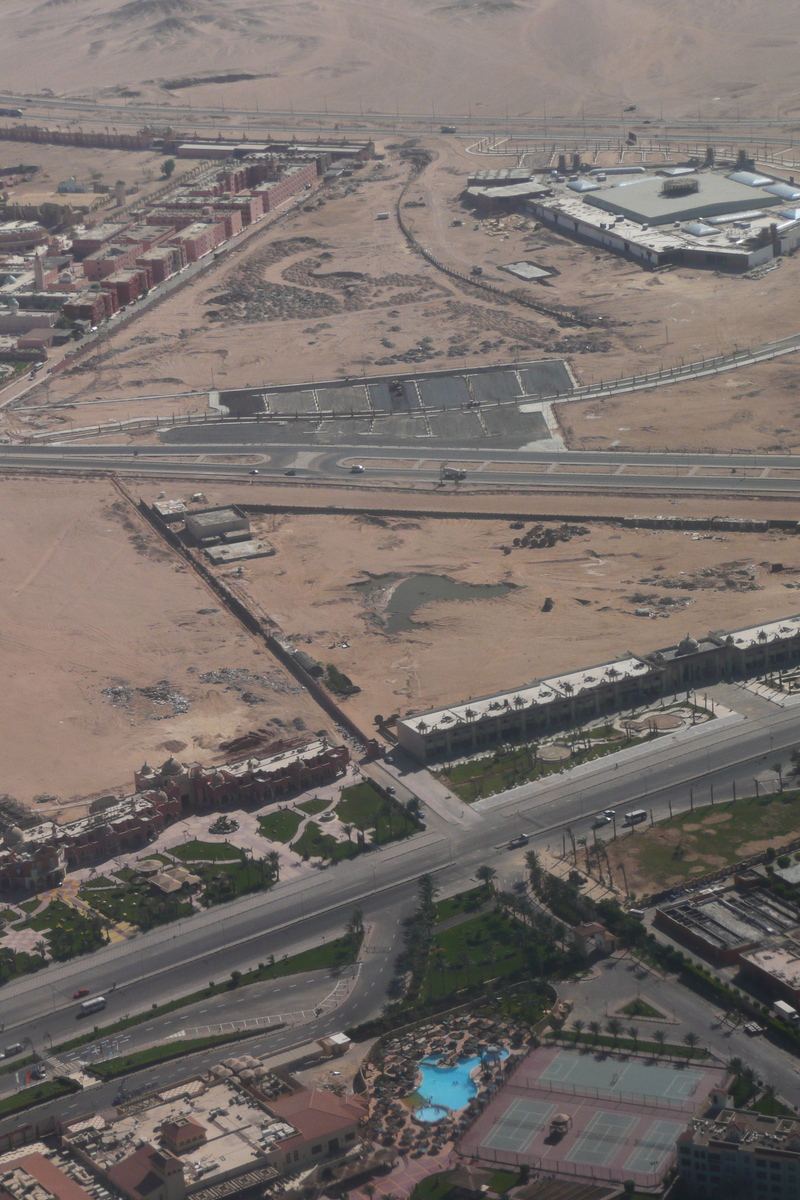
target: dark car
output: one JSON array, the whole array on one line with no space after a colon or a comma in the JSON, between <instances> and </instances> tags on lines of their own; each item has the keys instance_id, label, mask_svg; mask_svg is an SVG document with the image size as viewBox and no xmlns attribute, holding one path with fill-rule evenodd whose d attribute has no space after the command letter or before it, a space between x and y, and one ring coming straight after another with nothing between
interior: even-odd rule
<instances>
[{"instance_id":1,"label":"dark car","mask_svg":"<svg viewBox=\"0 0 800 1200\"><path fill-rule=\"evenodd\" d=\"M89 994L89 989L84 987L79 989L73 993L73 999L79 999Z\"/></svg>"}]
</instances>

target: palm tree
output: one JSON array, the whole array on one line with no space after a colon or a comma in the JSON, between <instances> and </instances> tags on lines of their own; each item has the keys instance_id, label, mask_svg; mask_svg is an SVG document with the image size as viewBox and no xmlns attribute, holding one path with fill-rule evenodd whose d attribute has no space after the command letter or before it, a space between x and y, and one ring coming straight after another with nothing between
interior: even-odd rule
<instances>
[{"instance_id":1,"label":"palm tree","mask_svg":"<svg viewBox=\"0 0 800 1200\"><path fill-rule=\"evenodd\" d=\"M588 1028L593 1036L595 1045L597 1044L602 1028L601 1023L596 1019L588 1022Z\"/></svg>"},{"instance_id":2,"label":"palm tree","mask_svg":"<svg viewBox=\"0 0 800 1200\"><path fill-rule=\"evenodd\" d=\"M347 823L342 826L343 830L347 836L350 843L351 837L354 827L353 823Z\"/></svg>"},{"instance_id":3,"label":"palm tree","mask_svg":"<svg viewBox=\"0 0 800 1200\"><path fill-rule=\"evenodd\" d=\"M543 872L538 854L532 849L526 852L525 862L532 891L538 891L541 881Z\"/></svg>"},{"instance_id":4,"label":"palm tree","mask_svg":"<svg viewBox=\"0 0 800 1200\"><path fill-rule=\"evenodd\" d=\"M579 1018L573 1021L573 1028L575 1035L575 1039L576 1043L580 1043L582 1032L585 1026L584 1021Z\"/></svg>"},{"instance_id":5,"label":"palm tree","mask_svg":"<svg viewBox=\"0 0 800 1200\"><path fill-rule=\"evenodd\" d=\"M345 927L347 936L352 939L360 936L364 934L363 911L360 907L356 907L353 911L347 922Z\"/></svg>"},{"instance_id":6,"label":"palm tree","mask_svg":"<svg viewBox=\"0 0 800 1200\"><path fill-rule=\"evenodd\" d=\"M658 1048L657 1055L664 1052L663 1051L666 1041L666 1035L664 1031L658 1028L653 1034L653 1039L656 1043Z\"/></svg>"},{"instance_id":7,"label":"palm tree","mask_svg":"<svg viewBox=\"0 0 800 1200\"><path fill-rule=\"evenodd\" d=\"M744 1066L743 1060L738 1057L733 1057L726 1063L726 1068L733 1076L737 1077L741 1076Z\"/></svg>"},{"instance_id":8,"label":"palm tree","mask_svg":"<svg viewBox=\"0 0 800 1200\"><path fill-rule=\"evenodd\" d=\"M699 1044L699 1037L694 1031L690 1030L683 1036L683 1042L687 1047L689 1052L687 1057L691 1060L694 1055L695 1050Z\"/></svg>"},{"instance_id":9,"label":"palm tree","mask_svg":"<svg viewBox=\"0 0 800 1200\"><path fill-rule=\"evenodd\" d=\"M33 945L34 952L40 955L44 959L47 954L47 943L44 939L40 939Z\"/></svg>"},{"instance_id":10,"label":"palm tree","mask_svg":"<svg viewBox=\"0 0 800 1200\"><path fill-rule=\"evenodd\" d=\"M480 865L476 871L476 877L486 889L490 887L494 890L494 883L497 873L495 869L487 865Z\"/></svg>"},{"instance_id":11,"label":"palm tree","mask_svg":"<svg viewBox=\"0 0 800 1200\"><path fill-rule=\"evenodd\" d=\"M432 949L430 957L430 969L438 968L440 972L442 984L441 994L444 995L444 989L445 971L448 964L447 954L444 947L436 944Z\"/></svg>"},{"instance_id":12,"label":"palm tree","mask_svg":"<svg viewBox=\"0 0 800 1200\"><path fill-rule=\"evenodd\" d=\"M632 1025L628 1027L627 1032L634 1044L634 1052L638 1051L638 1037L639 1031L637 1025Z\"/></svg>"},{"instance_id":13,"label":"palm tree","mask_svg":"<svg viewBox=\"0 0 800 1200\"><path fill-rule=\"evenodd\" d=\"M274 880L277 882L280 877L280 857L277 851L273 850L267 853L266 858L269 868Z\"/></svg>"},{"instance_id":14,"label":"palm tree","mask_svg":"<svg viewBox=\"0 0 800 1200\"><path fill-rule=\"evenodd\" d=\"M616 1049L618 1046L619 1037L623 1029L622 1021L616 1017L611 1017L606 1023L606 1030L614 1038L614 1048Z\"/></svg>"}]
</instances>

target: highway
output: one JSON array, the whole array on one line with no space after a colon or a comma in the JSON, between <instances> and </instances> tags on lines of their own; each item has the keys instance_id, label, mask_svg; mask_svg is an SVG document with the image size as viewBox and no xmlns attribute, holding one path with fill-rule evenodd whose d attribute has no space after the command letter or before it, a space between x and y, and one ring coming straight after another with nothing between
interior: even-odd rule
<instances>
[{"instance_id":1,"label":"highway","mask_svg":"<svg viewBox=\"0 0 800 1200\"><path fill-rule=\"evenodd\" d=\"M525 850L508 851L508 840L522 830L530 835L532 846L558 845L567 826L579 837L589 833L593 814L603 808L644 808L656 818L688 808L691 788L696 803L707 803L712 785L717 800L730 799L735 781L738 795L753 791L753 776L779 759L785 761L799 739L796 710L776 707L765 719L726 717L681 734L677 734L482 801L473 807L438 813L426 807L427 831L309 878L283 881L268 893L251 896L100 950L90 957L55 965L0 989L0 1015L5 1043L30 1038L37 1048L82 1028L71 993L84 985L111 997L102 1019L110 1021L181 991L192 990L263 960L339 933L356 904L362 907L366 921L380 929L381 953L370 955L345 1005L302 1027L305 1038L365 1017L381 1006L399 942L399 921L413 903L416 881L422 872L434 872L439 888L450 890L470 884L480 863L496 865L506 883L522 875ZM291 1028L260 1035L254 1045L272 1050L291 1042ZM389 770L410 781L415 770L400 757ZM281 1011L277 1001L264 995L264 1012ZM179 1074L196 1069L193 1057L179 1065ZM78 1102L93 1108L97 1094L93 1090Z\"/></svg>"},{"instance_id":2,"label":"highway","mask_svg":"<svg viewBox=\"0 0 800 1200\"><path fill-rule=\"evenodd\" d=\"M466 469L470 487L494 489L503 485L533 490L600 490L610 494L643 492L794 497L800 487L800 456L785 454L730 454L609 451L538 451L495 448L488 437L478 446L446 445L435 439L418 438L413 445L338 444L333 448L309 427L307 440L297 442L296 424L240 421L176 427L166 433L181 436L164 445L134 447L121 445L82 445L78 443L0 446L0 468L46 471L107 471L128 476L191 479L245 479L258 486L253 473L265 480L283 479L290 470L295 480L374 485L376 481L438 484L440 464L446 462ZM207 455L245 456L243 465L210 461ZM364 466L363 473L351 474L352 465Z\"/></svg>"}]
</instances>

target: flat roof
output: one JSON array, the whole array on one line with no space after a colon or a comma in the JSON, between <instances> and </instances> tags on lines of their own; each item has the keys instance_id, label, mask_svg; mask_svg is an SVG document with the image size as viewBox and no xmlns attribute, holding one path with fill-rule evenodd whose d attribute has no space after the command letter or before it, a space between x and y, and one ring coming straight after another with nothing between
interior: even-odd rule
<instances>
[{"instance_id":1,"label":"flat roof","mask_svg":"<svg viewBox=\"0 0 800 1200\"><path fill-rule=\"evenodd\" d=\"M741 1145L749 1151L778 1150L783 1155L789 1154L797 1158L799 1152L800 1122L793 1116L779 1117L765 1115L756 1111L746 1111L723 1108L714 1116L696 1117L691 1121L689 1129L678 1138L678 1144L708 1145L723 1142L727 1150L732 1150Z\"/></svg>"},{"instance_id":2,"label":"flat roof","mask_svg":"<svg viewBox=\"0 0 800 1200\"><path fill-rule=\"evenodd\" d=\"M800 988L800 944L795 940L790 938L780 943L748 952L742 958L792 988Z\"/></svg>"},{"instance_id":3,"label":"flat roof","mask_svg":"<svg viewBox=\"0 0 800 1200\"><path fill-rule=\"evenodd\" d=\"M214 526L222 522L247 520L246 516L233 506L217 508L186 513L186 519L199 526Z\"/></svg>"},{"instance_id":4,"label":"flat roof","mask_svg":"<svg viewBox=\"0 0 800 1200\"><path fill-rule=\"evenodd\" d=\"M487 717L498 717L506 710L511 713L532 707L570 698L604 685L616 683L625 678L640 677L656 669L636 656L631 655L598 666L535 682L516 689L470 700L458 705L415 714L397 722L416 732L421 722L429 732L437 727L473 723Z\"/></svg>"},{"instance_id":5,"label":"flat roof","mask_svg":"<svg viewBox=\"0 0 800 1200\"><path fill-rule=\"evenodd\" d=\"M800 636L800 615L795 615L759 625L732 632L729 636L732 640L732 644L741 649L748 649L754 646L764 646L770 642L781 641L787 638Z\"/></svg>"},{"instance_id":6,"label":"flat roof","mask_svg":"<svg viewBox=\"0 0 800 1200\"><path fill-rule=\"evenodd\" d=\"M800 924L800 917L788 907L761 890L743 894L731 890L706 898L683 900L677 903L659 906L658 911L701 937L711 945L729 950L760 942L777 934L784 934Z\"/></svg>"},{"instance_id":7,"label":"flat roof","mask_svg":"<svg viewBox=\"0 0 800 1200\"><path fill-rule=\"evenodd\" d=\"M701 172L696 177L699 182L699 191L681 195L661 195L666 180L659 175L646 176L625 187L608 186L586 196L586 203L626 217L640 223L658 224L695 219L702 216L752 209L756 205L770 207L789 197L775 195L763 189L745 185L720 174Z\"/></svg>"}]
</instances>

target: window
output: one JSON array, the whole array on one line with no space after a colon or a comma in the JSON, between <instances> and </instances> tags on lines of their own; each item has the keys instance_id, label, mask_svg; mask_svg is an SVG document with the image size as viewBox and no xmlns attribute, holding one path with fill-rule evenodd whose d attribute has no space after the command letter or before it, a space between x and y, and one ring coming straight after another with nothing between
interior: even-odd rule
<instances>
[{"instance_id":1,"label":"window","mask_svg":"<svg viewBox=\"0 0 800 1200\"><path fill-rule=\"evenodd\" d=\"M322 1150L322 1144L316 1144L318 1145L312 1146L311 1151L312 1155L319 1154Z\"/></svg>"},{"instance_id":2,"label":"window","mask_svg":"<svg viewBox=\"0 0 800 1200\"><path fill-rule=\"evenodd\" d=\"M349 1142L355 1140L355 1132L351 1132L347 1134L346 1133L344 1141Z\"/></svg>"}]
</instances>

